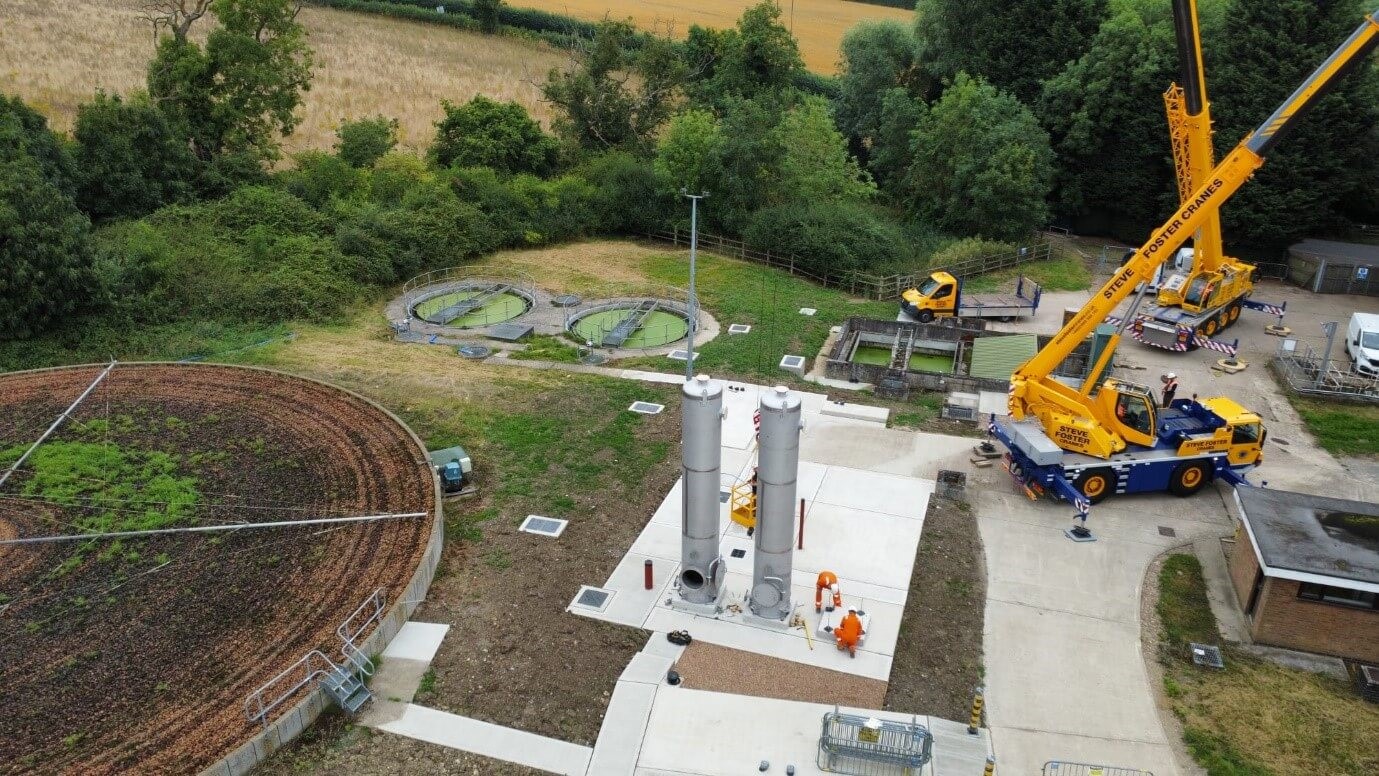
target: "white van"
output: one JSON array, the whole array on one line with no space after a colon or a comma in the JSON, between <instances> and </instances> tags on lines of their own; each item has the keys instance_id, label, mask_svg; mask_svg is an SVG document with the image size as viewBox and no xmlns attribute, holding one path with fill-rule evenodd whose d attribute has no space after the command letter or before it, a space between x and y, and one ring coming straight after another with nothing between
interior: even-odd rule
<instances>
[{"instance_id":1,"label":"white van","mask_svg":"<svg viewBox=\"0 0 1379 776\"><path fill-rule=\"evenodd\" d=\"M1351 317L1346 336L1346 350L1354 362L1354 370L1365 375L1379 377L1379 314L1355 313Z\"/></svg>"}]
</instances>

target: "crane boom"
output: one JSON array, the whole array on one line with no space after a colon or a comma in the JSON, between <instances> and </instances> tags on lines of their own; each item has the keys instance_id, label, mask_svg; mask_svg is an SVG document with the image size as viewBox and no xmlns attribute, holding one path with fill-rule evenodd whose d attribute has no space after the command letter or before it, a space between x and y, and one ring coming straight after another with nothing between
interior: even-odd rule
<instances>
[{"instance_id":1,"label":"crane boom","mask_svg":"<svg viewBox=\"0 0 1379 776\"><path fill-rule=\"evenodd\" d=\"M1287 129L1379 44L1379 9L1365 17L1360 26L1260 126L1246 137L1216 165L1208 177L1174 213L1094 295L1040 352L1013 373L1008 408L1017 421L1032 413L1046 419L1046 413L1060 413L1078 418L1097 417L1088 396L1093 386L1085 384L1080 390L1051 379L1052 372L1143 282L1147 281L1155 271L1184 241L1217 214L1221 206L1252 176ZM1119 439L1123 435L1117 429L1110 435ZM1125 447L1123 438L1116 449ZM1114 350L1115 340L1106 350Z\"/></svg>"},{"instance_id":2,"label":"crane boom","mask_svg":"<svg viewBox=\"0 0 1379 776\"><path fill-rule=\"evenodd\" d=\"M1197 0L1173 0L1173 15L1179 62L1179 83L1172 86L1164 95L1171 136L1181 203L1189 202L1193 192L1206 181L1214 166L1210 104L1207 94L1198 13ZM1223 243L1219 212L1206 221L1194 238L1194 262L1198 268L1208 271L1216 271L1223 260Z\"/></svg>"}]
</instances>

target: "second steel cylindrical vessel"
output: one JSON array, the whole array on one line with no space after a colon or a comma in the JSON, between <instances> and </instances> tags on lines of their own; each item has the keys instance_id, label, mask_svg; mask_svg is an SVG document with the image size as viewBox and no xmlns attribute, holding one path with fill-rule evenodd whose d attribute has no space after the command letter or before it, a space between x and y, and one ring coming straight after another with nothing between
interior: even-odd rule
<instances>
[{"instance_id":1,"label":"second steel cylindrical vessel","mask_svg":"<svg viewBox=\"0 0 1379 776\"><path fill-rule=\"evenodd\" d=\"M708 604L717 601L722 586L723 564L720 554L720 479L722 432L723 384L704 375L700 375L682 385L682 475L682 560L678 587L681 597L689 603Z\"/></svg>"},{"instance_id":2,"label":"second steel cylindrical vessel","mask_svg":"<svg viewBox=\"0 0 1379 776\"><path fill-rule=\"evenodd\" d=\"M762 618L784 620L791 612L790 591L794 542L794 507L796 501L801 421L801 398L779 385L763 396L760 402L761 419L759 440L758 487L753 578L749 604L752 613Z\"/></svg>"}]
</instances>

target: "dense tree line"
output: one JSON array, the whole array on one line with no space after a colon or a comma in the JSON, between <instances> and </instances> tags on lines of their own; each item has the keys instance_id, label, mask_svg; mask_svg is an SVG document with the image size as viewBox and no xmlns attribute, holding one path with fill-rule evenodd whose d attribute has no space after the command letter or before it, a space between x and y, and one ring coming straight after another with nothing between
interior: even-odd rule
<instances>
[{"instance_id":1,"label":"dense tree line","mask_svg":"<svg viewBox=\"0 0 1379 776\"><path fill-rule=\"evenodd\" d=\"M292 0L191 0L165 3L145 91L98 95L80 108L70 139L53 133L38 112L0 95L0 338L30 337L68 317L98 315L117 326L182 320L261 321L330 317L370 289L507 246L537 245L596 234L642 232L685 220L683 193L710 193L700 214L705 228L737 234L758 247L797 254L814 275L916 266L916 246L960 238L963 255L999 248L1054 220L1134 243L1173 206L1177 196L1160 93L1177 76L1172 23L1166 0L919 1L914 23L866 22L845 35L836 86L817 89L774 2L750 7L732 29L691 28L683 42L646 34L619 20L596 24L571 50L572 66L551 71L542 89L556 116L549 134L520 106L484 98L446 104L425 154L397 150L397 120L375 115L342 123L334 147L280 160L279 141L294 129L313 59ZM1367 63L1309 115L1225 214L1229 241L1268 249L1375 211L1378 80ZM1203 0L1203 36L1220 153L1260 120L1359 20L1357 0L1285 1L1285 14L1251 0ZM491 22L507 12L500 3L477 0L465 8Z\"/></svg>"}]
</instances>

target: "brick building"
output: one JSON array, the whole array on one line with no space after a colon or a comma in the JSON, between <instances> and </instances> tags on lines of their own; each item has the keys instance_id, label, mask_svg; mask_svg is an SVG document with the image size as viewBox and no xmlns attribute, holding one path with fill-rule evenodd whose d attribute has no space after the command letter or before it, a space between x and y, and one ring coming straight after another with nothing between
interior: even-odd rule
<instances>
[{"instance_id":1,"label":"brick building","mask_svg":"<svg viewBox=\"0 0 1379 776\"><path fill-rule=\"evenodd\" d=\"M1236 540L1229 562L1232 583L1253 642L1379 664L1379 505L1261 488L1241 487L1235 492Z\"/></svg>"}]
</instances>

